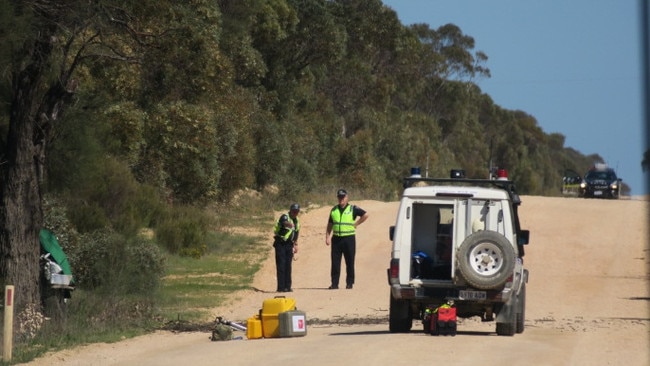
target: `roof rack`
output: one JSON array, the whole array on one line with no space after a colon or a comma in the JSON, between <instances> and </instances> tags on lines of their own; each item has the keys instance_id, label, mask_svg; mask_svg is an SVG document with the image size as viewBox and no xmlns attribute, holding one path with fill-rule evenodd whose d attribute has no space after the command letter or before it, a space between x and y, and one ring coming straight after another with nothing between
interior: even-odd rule
<instances>
[{"instance_id":1,"label":"roof rack","mask_svg":"<svg viewBox=\"0 0 650 366\"><path fill-rule=\"evenodd\" d=\"M510 180L484 179L455 178L440 178L418 177L414 177L410 176L404 178L404 183L405 187L410 186L417 182L424 182L447 183L464 183L476 185L487 186L495 186L499 188L508 189L511 187L514 187L514 182Z\"/></svg>"},{"instance_id":2,"label":"roof rack","mask_svg":"<svg viewBox=\"0 0 650 366\"><path fill-rule=\"evenodd\" d=\"M507 191L510 198L514 204L519 205L521 202L520 198L516 192L515 184L512 180L494 179L479 179L457 178L440 178L418 177L411 176L403 178L403 183L404 189L411 187L418 182L442 183L451 185L460 183L465 186L469 185L487 187L493 187Z\"/></svg>"}]
</instances>

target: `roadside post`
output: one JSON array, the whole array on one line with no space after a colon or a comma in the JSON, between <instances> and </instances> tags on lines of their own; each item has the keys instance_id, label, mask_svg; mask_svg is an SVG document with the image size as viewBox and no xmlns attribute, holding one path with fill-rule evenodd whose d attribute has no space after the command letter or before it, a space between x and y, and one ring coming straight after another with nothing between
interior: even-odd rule
<instances>
[{"instance_id":1,"label":"roadside post","mask_svg":"<svg viewBox=\"0 0 650 366\"><path fill-rule=\"evenodd\" d=\"M12 358L13 328L13 312L14 307L13 303L14 293L14 285L6 285L5 288L4 318L3 343L3 362L10 362Z\"/></svg>"}]
</instances>

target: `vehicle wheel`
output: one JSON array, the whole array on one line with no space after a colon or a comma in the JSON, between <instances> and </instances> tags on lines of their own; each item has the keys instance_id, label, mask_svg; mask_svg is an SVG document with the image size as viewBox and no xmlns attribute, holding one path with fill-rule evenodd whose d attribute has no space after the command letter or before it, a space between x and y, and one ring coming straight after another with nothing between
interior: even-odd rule
<instances>
[{"instance_id":1,"label":"vehicle wheel","mask_svg":"<svg viewBox=\"0 0 650 366\"><path fill-rule=\"evenodd\" d=\"M389 320L389 331L392 333L399 333L410 332L412 325L412 318L410 305L408 301L395 299L393 298L392 293L390 297Z\"/></svg>"},{"instance_id":2,"label":"vehicle wheel","mask_svg":"<svg viewBox=\"0 0 650 366\"><path fill-rule=\"evenodd\" d=\"M496 331L497 335L502 336L513 336L515 333L515 326L514 322L509 322L507 323L496 323Z\"/></svg>"},{"instance_id":3,"label":"vehicle wheel","mask_svg":"<svg viewBox=\"0 0 650 366\"><path fill-rule=\"evenodd\" d=\"M516 296L512 296L508 302L504 306L500 311L505 311L506 317L501 322L497 321L496 326L496 331L497 335L502 336L513 336L516 330L517 314L517 301Z\"/></svg>"},{"instance_id":4,"label":"vehicle wheel","mask_svg":"<svg viewBox=\"0 0 650 366\"><path fill-rule=\"evenodd\" d=\"M524 332L525 315L526 299L526 284L527 283L523 282L521 288L517 297L516 316L516 333L520 334Z\"/></svg>"},{"instance_id":5,"label":"vehicle wheel","mask_svg":"<svg viewBox=\"0 0 650 366\"><path fill-rule=\"evenodd\" d=\"M514 248L503 235L492 231L479 231L468 236L463 242L458 249L459 267L460 274L472 287L485 290L498 288L502 286L512 274L515 266L516 256Z\"/></svg>"}]
</instances>

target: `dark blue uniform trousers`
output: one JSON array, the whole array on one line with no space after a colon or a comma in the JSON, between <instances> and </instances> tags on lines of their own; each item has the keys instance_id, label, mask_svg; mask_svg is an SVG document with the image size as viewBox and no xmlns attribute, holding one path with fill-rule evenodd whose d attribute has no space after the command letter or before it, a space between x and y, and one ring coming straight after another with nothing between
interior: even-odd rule
<instances>
[{"instance_id":1,"label":"dark blue uniform trousers","mask_svg":"<svg viewBox=\"0 0 650 366\"><path fill-rule=\"evenodd\" d=\"M341 262L342 256L345 261L346 269L346 286L352 286L355 281L355 270L354 266L355 262L356 242L355 235L349 236L333 236L331 244L331 285L334 287L338 287L341 269Z\"/></svg>"},{"instance_id":2,"label":"dark blue uniform trousers","mask_svg":"<svg viewBox=\"0 0 650 366\"><path fill-rule=\"evenodd\" d=\"M277 239L274 244L275 250L276 271L277 279L277 291L286 291L291 289L292 283L292 271L293 249L293 244L291 241L285 242Z\"/></svg>"}]
</instances>

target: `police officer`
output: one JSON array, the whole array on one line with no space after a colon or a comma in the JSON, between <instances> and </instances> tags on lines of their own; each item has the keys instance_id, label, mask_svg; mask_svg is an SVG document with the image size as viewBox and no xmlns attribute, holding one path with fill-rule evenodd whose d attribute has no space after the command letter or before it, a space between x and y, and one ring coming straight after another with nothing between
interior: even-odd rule
<instances>
[{"instance_id":1,"label":"police officer","mask_svg":"<svg viewBox=\"0 0 650 366\"><path fill-rule=\"evenodd\" d=\"M338 204L332 208L328 222L326 232L326 245L331 245L331 285L328 289L338 289L341 267L341 259L344 258L346 266L346 289L352 289L355 281L355 272L354 265L356 248L355 229L368 218L368 213L364 210L357 206L349 204L347 191L340 188L337 192Z\"/></svg>"},{"instance_id":2,"label":"police officer","mask_svg":"<svg viewBox=\"0 0 650 366\"><path fill-rule=\"evenodd\" d=\"M290 206L289 213L281 215L274 227L274 242L277 280L277 292L292 292L292 264L293 256L298 250L298 239L300 227L298 216L300 209L299 204L295 203Z\"/></svg>"}]
</instances>

